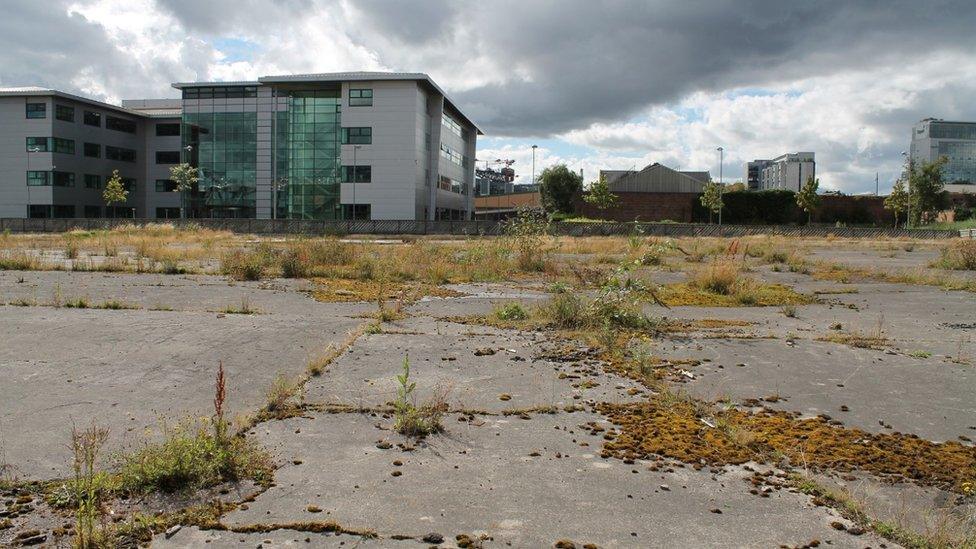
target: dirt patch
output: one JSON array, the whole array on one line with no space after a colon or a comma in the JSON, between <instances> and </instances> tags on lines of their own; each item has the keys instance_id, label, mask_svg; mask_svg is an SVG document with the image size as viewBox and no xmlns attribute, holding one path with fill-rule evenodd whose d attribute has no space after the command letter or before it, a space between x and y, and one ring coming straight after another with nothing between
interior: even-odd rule
<instances>
[{"instance_id":1,"label":"dirt patch","mask_svg":"<svg viewBox=\"0 0 976 549\"><path fill-rule=\"evenodd\" d=\"M399 300L410 301L426 296L446 298L464 296L462 292L434 285L419 283L414 284L406 283L383 283L375 281L367 281L351 279L332 279L314 278L315 288L311 293L315 299L322 302L353 302Z\"/></svg>"}]
</instances>

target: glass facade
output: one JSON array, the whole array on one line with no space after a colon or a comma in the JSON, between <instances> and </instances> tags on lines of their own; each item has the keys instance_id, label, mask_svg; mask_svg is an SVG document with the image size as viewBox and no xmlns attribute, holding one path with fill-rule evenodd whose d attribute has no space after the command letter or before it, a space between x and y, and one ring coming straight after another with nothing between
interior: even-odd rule
<instances>
[{"instance_id":1,"label":"glass facade","mask_svg":"<svg viewBox=\"0 0 976 549\"><path fill-rule=\"evenodd\" d=\"M278 178L281 183L278 193L279 212L284 218L327 220L340 219L342 215L340 200L340 134L341 98L339 89L331 90L296 90L288 93L287 124L279 124L278 135L286 138L276 140L278 163L277 170Z\"/></svg>"},{"instance_id":2,"label":"glass facade","mask_svg":"<svg viewBox=\"0 0 976 549\"><path fill-rule=\"evenodd\" d=\"M194 217L255 217L257 124L257 112L225 112L221 113L187 113L183 115L182 143L190 164L199 169L199 181L189 197L189 216Z\"/></svg>"},{"instance_id":3,"label":"glass facade","mask_svg":"<svg viewBox=\"0 0 976 549\"><path fill-rule=\"evenodd\" d=\"M938 143L938 155L947 157L948 161L943 169L943 178L946 183L965 182L976 183L976 140L972 141L942 141Z\"/></svg>"}]
</instances>

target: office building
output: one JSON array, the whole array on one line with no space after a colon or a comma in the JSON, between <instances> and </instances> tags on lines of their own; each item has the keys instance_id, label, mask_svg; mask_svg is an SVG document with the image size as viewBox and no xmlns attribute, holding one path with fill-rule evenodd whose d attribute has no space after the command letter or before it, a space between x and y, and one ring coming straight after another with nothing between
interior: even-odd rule
<instances>
[{"instance_id":1,"label":"office building","mask_svg":"<svg viewBox=\"0 0 976 549\"><path fill-rule=\"evenodd\" d=\"M755 160L746 164L746 184L748 190L790 190L798 193L803 184L811 177L816 178L816 171L815 154L811 152L797 152L784 154L770 160Z\"/></svg>"},{"instance_id":2,"label":"office building","mask_svg":"<svg viewBox=\"0 0 976 549\"><path fill-rule=\"evenodd\" d=\"M346 219L468 219L473 211L475 148L480 131L427 75L416 73L353 73L271 76L245 82L190 82L173 84L183 96L175 100L130 100L116 106L47 88L0 88L0 217L91 217L114 216L161 218L178 217L182 206L188 217L228 217L332 220ZM199 169L200 181L182 198L169 179L169 167L185 161ZM106 209L102 196L104 181L117 169L130 192L126 203Z\"/></svg>"},{"instance_id":3,"label":"office building","mask_svg":"<svg viewBox=\"0 0 976 549\"><path fill-rule=\"evenodd\" d=\"M912 161L919 165L924 162L932 162L943 156L948 160L943 169L943 179L946 184L946 191L976 193L976 122L959 122L928 118L915 125L913 129L910 152Z\"/></svg>"}]
</instances>

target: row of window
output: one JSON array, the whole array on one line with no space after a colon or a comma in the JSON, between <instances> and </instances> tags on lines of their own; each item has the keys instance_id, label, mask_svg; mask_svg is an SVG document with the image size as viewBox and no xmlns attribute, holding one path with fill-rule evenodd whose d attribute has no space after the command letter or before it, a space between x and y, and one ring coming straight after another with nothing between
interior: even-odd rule
<instances>
[{"instance_id":1,"label":"row of window","mask_svg":"<svg viewBox=\"0 0 976 549\"><path fill-rule=\"evenodd\" d=\"M446 113L442 113L442 125L447 128L453 133L459 137L463 138L465 137L463 127L449 115Z\"/></svg>"},{"instance_id":2,"label":"row of window","mask_svg":"<svg viewBox=\"0 0 976 549\"><path fill-rule=\"evenodd\" d=\"M183 99L209 99L240 98L253 98L257 97L257 87L253 86L231 86L229 87L209 87L187 88L183 89Z\"/></svg>"},{"instance_id":3,"label":"row of window","mask_svg":"<svg viewBox=\"0 0 976 549\"><path fill-rule=\"evenodd\" d=\"M50 137L26 137L26 148L27 152L53 152L67 154L75 154L75 143L73 140Z\"/></svg>"},{"instance_id":4,"label":"row of window","mask_svg":"<svg viewBox=\"0 0 976 549\"><path fill-rule=\"evenodd\" d=\"M26 171L26 181L28 186L44 186L67 187L75 187L76 176L75 173L58 171ZM91 174L84 174L84 187L88 189L102 189L103 184L103 180L102 176ZM135 178L126 178L121 178L123 187L128 191L131 192L136 191L137 183Z\"/></svg>"},{"instance_id":5,"label":"row of window","mask_svg":"<svg viewBox=\"0 0 976 549\"><path fill-rule=\"evenodd\" d=\"M441 142L440 149L440 153L442 157L460 166L467 168L468 164L468 159L463 155L449 146Z\"/></svg>"},{"instance_id":6,"label":"row of window","mask_svg":"<svg viewBox=\"0 0 976 549\"><path fill-rule=\"evenodd\" d=\"M105 128L126 133L136 133L137 126L135 121L128 119L111 116L105 116ZM26 119L43 119L47 117L46 103L28 102L26 106ZM75 121L75 111L74 107L59 104L55 104L55 119L71 123ZM96 127L102 127L102 115L98 112L85 110L83 116L84 124ZM157 135L179 135L179 124L157 124ZM160 126L176 126L175 133L160 133ZM174 131L171 127L162 131Z\"/></svg>"},{"instance_id":7,"label":"row of window","mask_svg":"<svg viewBox=\"0 0 976 549\"><path fill-rule=\"evenodd\" d=\"M73 205L42 205L32 204L28 211L29 218L76 218L76 207ZM125 206L112 206L104 208L104 217L111 218L135 218L135 213L134 208ZM95 205L87 205L83 207L84 218L103 218L103 207ZM179 209L176 208L178 218ZM159 209L157 209L157 218L158 214Z\"/></svg>"}]
</instances>

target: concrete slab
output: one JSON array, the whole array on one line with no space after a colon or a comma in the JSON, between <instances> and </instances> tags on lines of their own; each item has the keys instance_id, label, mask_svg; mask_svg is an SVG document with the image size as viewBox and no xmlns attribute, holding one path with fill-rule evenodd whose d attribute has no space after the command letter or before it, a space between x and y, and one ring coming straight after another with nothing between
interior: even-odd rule
<instances>
[{"instance_id":1,"label":"concrete slab","mask_svg":"<svg viewBox=\"0 0 976 549\"><path fill-rule=\"evenodd\" d=\"M692 369L696 379L682 386L692 394L709 400L727 397L738 400L776 395L786 400L766 404L773 408L795 411L811 415L826 414L851 426L874 432L898 432L912 433L934 441L954 440L959 436L976 437L976 402L971 398L976 386L976 370L969 366L957 365L934 359L919 359L831 343L799 340L791 347L786 341L764 339L742 340L707 340L662 342L658 348L662 356L669 358L693 358L710 360Z\"/></svg>"},{"instance_id":2,"label":"concrete slab","mask_svg":"<svg viewBox=\"0 0 976 549\"><path fill-rule=\"evenodd\" d=\"M155 548L169 548L204 547L217 549L247 547L311 547L329 549L347 548L366 549L396 547L416 548L419 544L414 540L366 539L358 536L303 532L292 530L277 530L265 533L236 533L228 531L210 530L201 530L195 527L183 528L169 538L161 534L154 538L151 545Z\"/></svg>"},{"instance_id":3,"label":"concrete slab","mask_svg":"<svg viewBox=\"0 0 976 549\"><path fill-rule=\"evenodd\" d=\"M420 403L438 390L446 390L448 402L455 409L499 411L545 406L562 407L594 401L623 402L640 398L643 388L631 380L607 375L597 363L587 364L560 363L533 359L544 348L554 346L541 334L444 322L415 317L384 325L385 333L364 335L320 377L309 381L307 395L308 401L373 406L393 401L396 394L395 376L400 373L404 358L410 356L411 379L417 383L416 397Z\"/></svg>"},{"instance_id":4,"label":"concrete slab","mask_svg":"<svg viewBox=\"0 0 976 549\"><path fill-rule=\"evenodd\" d=\"M264 314L284 313L289 314L317 314L321 309L321 304L305 293L313 287L308 281L281 279L241 282L218 276L40 271L0 271L0 304L24 300L41 305L49 305L58 297L64 302L84 297L92 306L111 299L146 309L169 309L183 311L217 311L228 307L239 308L244 303ZM350 316L375 310L375 304L365 303L330 303L330 314Z\"/></svg>"},{"instance_id":5,"label":"concrete slab","mask_svg":"<svg viewBox=\"0 0 976 549\"><path fill-rule=\"evenodd\" d=\"M878 539L868 535L857 537L831 529L829 523L839 519L826 509L812 506L807 496L779 490L766 499L748 494L745 471L735 469L719 474L679 467L674 473L652 473L644 463L627 464L598 457L602 439L586 432L578 425L603 418L586 412L554 415L534 415L531 419L479 417L469 423L447 418L447 432L415 445L411 451L377 448L377 441L410 442L387 430L389 421L358 414L324 414L261 425L255 434L262 443L275 449L286 465L277 472L277 485L225 518L226 524L249 524L306 520L334 520L347 527L370 527L382 536L439 533L451 540L457 533L486 534L494 539L485 546L548 547L561 538L604 547L736 546L740 547L799 546L816 539L837 547L877 546ZM323 509L321 513L308 513L309 504Z\"/></svg>"},{"instance_id":6,"label":"concrete slab","mask_svg":"<svg viewBox=\"0 0 976 549\"><path fill-rule=\"evenodd\" d=\"M138 441L146 427L155 426L159 417L177 419L186 414L210 414L217 363L222 360L227 373L227 406L231 414L259 409L265 392L278 371L296 375L304 371L307 360L332 343L338 343L363 320L335 314L333 304L312 303L298 314L219 315L213 313L130 310L62 309L46 307L0 307L0 428L0 456L13 467L15 475L33 478L59 477L68 473L68 444L72 422L83 426L93 419L111 431L110 448Z\"/></svg>"}]
</instances>

